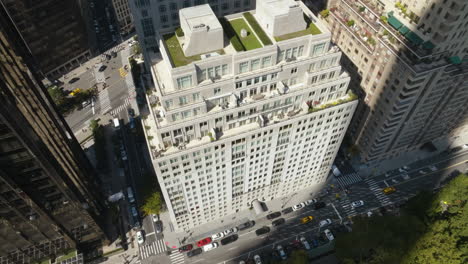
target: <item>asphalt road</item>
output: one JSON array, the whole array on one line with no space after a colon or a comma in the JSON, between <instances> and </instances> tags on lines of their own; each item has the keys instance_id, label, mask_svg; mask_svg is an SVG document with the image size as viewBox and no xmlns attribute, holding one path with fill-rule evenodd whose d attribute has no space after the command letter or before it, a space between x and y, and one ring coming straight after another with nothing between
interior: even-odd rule
<instances>
[{"instance_id":1,"label":"asphalt road","mask_svg":"<svg viewBox=\"0 0 468 264\"><path fill-rule=\"evenodd\" d=\"M114 115L126 110L126 107L130 104L132 88L129 88L125 80L126 75L131 73L120 70L126 64L128 64L127 58L130 54L131 48L125 45L125 49L118 52L116 57L102 63L98 63L81 74L77 75L70 74L65 81L64 90L72 90L78 88L85 90L97 85L101 87L105 86L105 89L100 89L99 95L93 102L82 109L74 111L66 117L66 121L74 132L87 127L89 120L96 118L100 115L109 112ZM79 78L79 80L73 83L67 83L73 78ZM99 69L104 64L107 68L100 73Z\"/></svg>"},{"instance_id":2,"label":"asphalt road","mask_svg":"<svg viewBox=\"0 0 468 264\"><path fill-rule=\"evenodd\" d=\"M310 206L298 211L282 216L287 222L279 227L272 227L271 221L265 218L255 219L256 223L254 227L244 231L240 231L238 240L232 243L191 258L187 258L185 253L183 254L174 251L170 257L162 254L143 260L142 263L171 263L175 264L192 263L238 263L242 260L252 259L257 253L263 259L270 258L278 243L285 247L302 235L310 242L312 238L323 237L323 229L319 228L318 223L322 220L329 218L333 221L333 226L349 220L347 218L360 214L365 215L370 211L375 213L382 207L391 208L393 204L397 205L417 194L420 190L437 188L440 182L455 170L463 172L468 169L468 150L463 150L457 153L421 161L415 165L411 165L405 177L397 170L365 180L349 187L349 194L342 192L339 201L333 193L323 199L327 206L316 211ZM260 236L255 235L255 230L263 226L268 226L271 230L268 234ZM396 187L396 192L388 195L383 194L382 189L388 186ZM314 220L306 224L301 224L300 219L308 215L313 216ZM360 200L364 201L364 206L353 208L350 203ZM152 230L149 221L143 227L148 230ZM150 237L151 244L158 239ZM432 165L436 166L432 171L429 167Z\"/></svg>"}]
</instances>

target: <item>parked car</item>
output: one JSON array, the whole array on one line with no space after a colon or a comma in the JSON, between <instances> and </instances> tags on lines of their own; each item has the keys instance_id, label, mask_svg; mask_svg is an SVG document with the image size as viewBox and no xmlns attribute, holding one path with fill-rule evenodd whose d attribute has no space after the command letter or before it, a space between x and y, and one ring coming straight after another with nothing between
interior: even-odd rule
<instances>
[{"instance_id":1,"label":"parked car","mask_svg":"<svg viewBox=\"0 0 468 264\"><path fill-rule=\"evenodd\" d=\"M138 212L135 206L132 206L131 209L132 214L135 218L136 217L138 216Z\"/></svg>"},{"instance_id":2,"label":"parked car","mask_svg":"<svg viewBox=\"0 0 468 264\"><path fill-rule=\"evenodd\" d=\"M324 230L324 233L328 239L330 241L334 240L334 237L332 233L329 229L325 229L327 230Z\"/></svg>"},{"instance_id":3,"label":"parked car","mask_svg":"<svg viewBox=\"0 0 468 264\"><path fill-rule=\"evenodd\" d=\"M323 202L319 202L314 204L314 209L317 210L321 209L322 208L326 207L326 204Z\"/></svg>"},{"instance_id":4,"label":"parked car","mask_svg":"<svg viewBox=\"0 0 468 264\"><path fill-rule=\"evenodd\" d=\"M429 169L433 172L437 171L438 168L436 166L432 165L433 166L429 166Z\"/></svg>"},{"instance_id":5,"label":"parked car","mask_svg":"<svg viewBox=\"0 0 468 264\"><path fill-rule=\"evenodd\" d=\"M402 168L401 168L399 168L398 171L402 173L408 172L404 169Z\"/></svg>"},{"instance_id":6,"label":"parked car","mask_svg":"<svg viewBox=\"0 0 468 264\"><path fill-rule=\"evenodd\" d=\"M255 232L257 236L259 236L267 233L270 232L270 228L266 226L265 226L261 228L256 230Z\"/></svg>"},{"instance_id":7,"label":"parked car","mask_svg":"<svg viewBox=\"0 0 468 264\"><path fill-rule=\"evenodd\" d=\"M259 255L255 255L254 258L255 264L262 264L261 259Z\"/></svg>"},{"instance_id":8,"label":"parked car","mask_svg":"<svg viewBox=\"0 0 468 264\"><path fill-rule=\"evenodd\" d=\"M187 254L187 258L188 256L189 258L200 254L203 252L202 248L198 248L196 249L195 249L191 251L190 250Z\"/></svg>"},{"instance_id":9,"label":"parked car","mask_svg":"<svg viewBox=\"0 0 468 264\"><path fill-rule=\"evenodd\" d=\"M160 233L164 230L163 229L162 221L159 220L155 222L155 231L156 233Z\"/></svg>"},{"instance_id":10,"label":"parked car","mask_svg":"<svg viewBox=\"0 0 468 264\"><path fill-rule=\"evenodd\" d=\"M213 240L218 240L224 237L224 233L222 232L218 232L220 233L217 233L211 236L212 240L215 241Z\"/></svg>"},{"instance_id":11,"label":"parked car","mask_svg":"<svg viewBox=\"0 0 468 264\"><path fill-rule=\"evenodd\" d=\"M230 234L238 232L238 229L236 227L228 229L223 232L224 236L226 236Z\"/></svg>"},{"instance_id":12,"label":"parked car","mask_svg":"<svg viewBox=\"0 0 468 264\"><path fill-rule=\"evenodd\" d=\"M281 212L276 212L272 213L266 216L266 218L270 220L278 217L281 216Z\"/></svg>"},{"instance_id":13,"label":"parked car","mask_svg":"<svg viewBox=\"0 0 468 264\"><path fill-rule=\"evenodd\" d=\"M201 247L208 244L212 242L212 239L210 237L206 237L208 238L205 238L201 240L198 241L197 244L198 247Z\"/></svg>"},{"instance_id":14,"label":"parked car","mask_svg":"<svg viewBox=\"0 0 468 264\"><path fill-rule=\"evenodd\" d=\"M70 79L68 83L71 84L72 84L78 81L79 80L81 79L77 77L73 77L75 78Z\"/></svg>"},{"instance_id":15,"label":"parked car","mask_svg":"<svg viewBox=\"0 0 468 264\"><path fill-rule=\"evenodd\" d=\"M277 250L282 260L286 260L287 258L287 256L282 246L280 245L278 245L277 248Z\"/></svg>"},{"instance_id":16,"label":"parked car","mask_svg":"<svg viewBox=\"0 0 468 264\"><path fill-rule=\"evenodd\" d=\"M357 201L355 201L351 203L351 205L353 208L357 208L363 206L364 204L365 203L361 200Z\"/></svg>"},{"instance_id":17,"label":"parked car","mask_svg":"<svg viewBox=\"0 0 468 264\"><path fill-rule=\"evenodd\" d=\"M188 244L186 245L185 245L179 248L178 250L180 253L192 250L193 249L193 245L192 244Z\"/></svg>"},{"instance_id":18,"label":"parked car","mask_svg":"<svg viewBox=\"0 0 468 264\"><path fill-rule=\"evenodd\" d=\"M304 202L307 207L308 205L317 203L319 201L316 199L311 199L309 200L308 200Z\"/></svg>"},{"instance_id":19,"label":"parked car","mask_svg":"<svg viewBox=\"0 0 468 264\"><path fill-rule=\"evenodd\" d=\"M140 232L139 230L136 234L136 237L138 244L143 244L145 239L144 236L144 234L142 230Z\"/></svg>"},{"instance_id":20,"label":"parked car","mask_svg":"<svg viewBox=\"0 0 468 264\"><path fill-rule=\"evenodd\" d=\"M392 193L396 191L396 188L395 188L391 186L390 186L388 187L387 187L382 190L384 194L388 194L387 195Z\"/></svg>"},{"instance_id":21,"label":"parked car","mask_svg":"<svg viewBox=\"0 0 468 264\"><path fill-rule=\"evenodd\" d=\"M287 207L289 208L286 208L281 211L283 214L287 214L293 212L293 211L292 207Z\"/></svg>"},{"instance_id":22,"label":"parked car","mask_svg":"<svg viewBox=\"0 0 468 264\"><path fill-rule=\"evenodd\" d=\"M411 169L410 168L409 166L403 166L403 169L407 171Z\"/></svg>"},{"instance_id":23,"label":"parked car","mask_svg":"<svg viewBox=\"0 0 468 264\"><path fill-rule=\"evenodd\" d=\"M134 117L135 115L134 109L132 108L128 108L128 112L129 116Z\"/></svg>"},{"instance_id":24,"label":"parked car","mask_svg":"<svg viewBox=\"0 0 468 264\"><path fill-rule=\"evenodd\" d=\"M285 223L285 219L284 218L281 218L277 219L273 221L272 220L272 225L275 226L275 227Z\"/></svg>"},{"instance_id":25,"label":"parked car","mask_svg":"<svg viewBox=\"0 0 468 264\"><path fill-rule=\"evenodd\" d=\"M104 65L100 66L101 67L97 70L100 72L102 72L108 67L106 65Z\"/></svg>"},{"instance_id":26,"label":"parked car","mask_svg":"<svg viewBox=\"0 0 468 264\"><path fill-rule=\"evenodd\" d=\"M220 241L221 243L221 245L226 245L235 241L238 239L238 235L236 234L232 235L231 235L224 238Z\"/></svg>"},{"instance_id":27,"label":"parked car","mask_svg":"<svg viewBox=\"0 0 468 264\"><path fill-rule=\"evenodd\" d=\"M295 205L292 207L293 211L296 211L304 208L305 207L305 203L302 203Z\"/></svg>"},{"instance_id":28,"label":"parked car","mask_svg":"<svg viewBox=\"0 0 468 264\"><path fill-rule=\"evenodd\" d=\"M311 243L312 241L312 245L314 248L319 246L318 240L316 238L312 238Z\"/></svg>"},{"instance_id":29,"label":"parked car","mask_svg":"<svg viewBox=\"0 0 468 264\"><path fill-rule=\"evenodd\" d=\"M302 218L301 219L301 223L304 224L308 223L313 220L313 216L307 216Z\"/></svg>"},{"instance_id":30,"label":"parked car","mask_svg":"<svg viewBox=\"0 0 468 264\"><path fill-rule=\"evenodd\" d=\"M305 237L300 237L300 241L301 241L303 245L305 250L310 250L311 248L310 244L309 243L306 239Z\"/></svg>"},{"instance_id":31,"label":"parked car","mask_svg":"<svg viewBox=\"0 0 468 264\"><path fill-rule=\"evenodd\" d=\"M204 246L203 247L203 251L206 252L210 251L217 248L218 247L218 243L217 242L213 242L213 243L208 244Z\"/></svg>"},{"instance_id":32,"label":"parked car","mask_svg":"<svg viewBox=\"0 0 468 264\"><path fill-rule=\"evenodd\" d=\"M327 219L320 221L319 224L320 227L324 227L330 225L332 223L331 219Z\"/></svg>"},{"instance_id":33,"label":"parked car","mask_svg":"<svg viewBox=\"0 0 468 264\"><path fill-rule=\"evenodd\" d=\"M157 215L155 214L151 214L151 218L153 222L157 222L159 219Z\"/></svg>"},{"instance_id":34,"label":"parked car","mask_svg":"<svg viewBox=\"0 0 468 264\"><path fill-rule=\"evenodd\" d=\"M254 221L250 221L246 222L242 224L241 224L237 227L239 231L240 230L244 230L252 227L256 224L255 223Z\"/></svg>"},{"instance_id":35,"label":"parked car","mask_svg":"<svg viewBox=\"0 0 468 264\"><path fill-rule=\"evenodd\" d=\"M91 104L91 100L87 100L82 102L82 107L84 108L89 105Z\"/></svg>"}]
</instances>

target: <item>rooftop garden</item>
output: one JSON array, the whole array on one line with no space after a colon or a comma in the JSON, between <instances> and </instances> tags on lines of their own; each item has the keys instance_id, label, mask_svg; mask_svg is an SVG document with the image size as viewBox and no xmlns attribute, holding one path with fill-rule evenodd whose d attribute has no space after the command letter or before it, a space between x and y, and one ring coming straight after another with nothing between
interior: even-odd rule
<instances>
[{"instance_id":1,"label":"rooftop garden","mask_svg":"<svg viewBox=\"0 0 468 264\"><path fill-rule=\"evenodd\" d=\"M183 51L177 38L175 33L171 33L163 36L164 40L165 43L174 67L178 67L186 65L194 61L200 60L201 59L200 55L190 56L191 57L186 57Z\"/></svg>"},{"instance_id":2,"label":"rooftop garden","mask_svg":"<svg viewBox=\"0 0 468 264\"><path fill-rule=\"evenodd\" d=\"M67 252L65 252L65 254L61 256L56 259L56 262L59 263L62 261L72 258L77 256L77 251L74 249L72 249Z\"/></svg>"},{"instance_id":3,"label":"rooftop garden","mask_svg":"<svg viewBox=\"0 0 468 264\"><path fill-rule=\"evenodd\" d=\"M273 43L258 23L254 16L251 13L247 12L246 12L242 14L244 17L252 27L256 34L260 39L264 46L265 45L271 45Z\"/></svg>"},{"instance_id":4,"label":"rooftop garden","mask_svg":"<svg viewBox=\"0 0 468 264\"><path fill-rule=\"evenodd\" d=\"M316 35L320 34L322 32L318 28L310 19L310 18L305 15L304 14L304 18L305 20L307 25L308 25L306 29L299 31L291 33L276 37L275 38L276 41L282 41L298 37L304 36L309 34Z\"/></svg>"},{"instance_id":5,"label":"rooftop garden","mask_svg":"<svg viewBox=\"0 0 468 264\"><path fill-rule=\"evenodd\" d=\"M219 20L226 34L234 48L238 51L245 51L263 47L257 38L253 33L252 29L247 25L246 21L242 18L231 20L229 21L224 18ZM242 38L241 34L241 30L244 29L247 31L247 36Z\"/></svg>"}]
</instances>

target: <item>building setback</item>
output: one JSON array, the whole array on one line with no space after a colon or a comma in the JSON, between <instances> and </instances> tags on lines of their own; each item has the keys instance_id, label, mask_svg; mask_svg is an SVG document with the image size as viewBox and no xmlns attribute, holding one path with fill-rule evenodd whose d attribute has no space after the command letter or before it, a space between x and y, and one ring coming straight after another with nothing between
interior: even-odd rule
<instances>
[{"instance_id":1,"label":"building setback","mask_svg":"<svg viewBox=\"0 0 468 264\"><path fill-rule=\"evenodd\" d=\"M151 113L145 123L152 128L146 131L154 167L175 229L179 231L188 229L249 208L255 200L266 202L310 187L316 194L325 182L338 149L357 105L357 98L348 91L349 76L339 64L341 52L329 43L331 35L303 3L290 0L257 0L257 8L246 14L237 13L218 19L211 4L181 9L179 13L183 34L175 35L174 31L161 29L159 36L160 53L146 52L151 64L151 74L156 87L150 97ZM231 25L237 28L236 36L242 44L229 43L225 35L233 36ZM242 37L241 29L247 29L247 38ZM199 54L188 57L185 52ZM224 42L215 40L224 37Z\"/></svg>"},{"instance_id":2,"label":"building setback","mask_svg":"<svg viewBox=\"0 0 468 264\"><path fill-rule=\"evenodd\" d=\"M468 45L468 11L467 2L463 0L436 1L406 0L397 2L388 0L370 1L338 0L331 2L330 13L327 19L333 42L339 46L345 55L344 64L350 73L356 90L361 90L360 95L362 101L357 110L349 132L361 151L362 161L377 165L379 160L387 159L420 147L426 143L438 138L448 140L468 131L468 63L467 59Z\"/></svg>"},{"instance_id":3,"label":"building setback","mask_svg":"<svg viewBox=\"0 0 468 264\"><path fill-rule=\"evenodd\" d=\"M82 248L100 243L104 236L100 226L102 206L94 171L71 131L62 117L58 114L42 84L31 54L13 23L9 18L4 8L0 5L0 98L1 102L0 107L0 263L30 263L34 260L60 252L68 248Z\"/></svg>"},{"instance_id":4,"label":"building setback","mask_svg":"<svg viewBox=\"0 0 468 264\"><path fill-rule=\"evenodd\" d=\"M81 15L79 3L75 0L45 0L39 1L17 0L0 0L0 2L7 10L21 34L27 45L37 62L38 68L37 70L45 76L55 78L78 66L83 62L88 60L91 55L89 49L88 39L84 21Z\"/></svg>"}]
</instances>

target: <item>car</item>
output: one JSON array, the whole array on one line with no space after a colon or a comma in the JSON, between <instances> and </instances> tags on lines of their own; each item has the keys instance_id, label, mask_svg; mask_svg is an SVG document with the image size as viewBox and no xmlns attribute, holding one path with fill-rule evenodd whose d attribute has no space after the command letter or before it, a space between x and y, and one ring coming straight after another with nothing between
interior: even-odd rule
<instances>
[{"instance_id":1,"label":"car","mask_svg":"<svg viewBox=\"0 0 468 264\"><path fill-rule=\"evenodd\" d=\"M330 225L332 223L331 219L327 219L320 221L319 224L320 227L324 227Z\"/></svg>"},{"instance_id":2,"label":"car","mask_svg":"<svg viewBox=\"0 0 468 264\"><path fill-rule=\"evenodd\" d=\"M229 235L229 234L238 232L238 230L235 226L234 228L226 229L228 230L223 231L224 235L225 236Z\"/></svg>"},{"instance_id":3,"label":"car","mask_svg":"<svg viewBox=\"0 0 468 264\"><path fill-rule=\"evenodd\" d=\"M197 244L198 247L201 247L208 244L212 242L212 238L211 237L207 237L203 239L198 241Z\"/></svg>"},{"instance_id":4,"label":"car","mask_svg":"<svg viewBox=\"0 0 468 264\"><path fill-rule=\"evenodd\" d=\"M406 180L410 179L410 176L406 173L402 173L401 176L404 180Z\"/></svg>"},{"instance_id":5,"label":"car","mask_svg":"<svg viewBox=\"0 0 468 264\"><path fill-rule=\"evenodd\" d=\"M299 203L299 204L292 206L293 211L296 211L304 208L305 207L305 203Z\"/></svg>"},{"instance_id":6,"label":"car","mask_svg":"<svg viewBox=\"0 0 468 264\"><path fill-rule=\"evenodd\" d=\"M220 233L217 233L211 236L212 240L218 240L224 237L224 233L222 232L218 232Z\"/></svg>"},{"instance_id":7,"label":"car","mask_svg":"<svg viewBox=\"0 0 468 264\"><path fill-rule=\"evenodd\" d=\"M402 173L408 172L404 169L402 168L401 168L399 168L398 171Z\"/></svg>"},{"instance_id":8,"label":"car","mask_svg":"<svg viewBox=\"0 0 468 264\"><path fill-rule=\"evenodd\" d=\"M85 100L87 101L83 101L81 105L82 107L83 108L84 108L92 103L91 102L90 100Z\"/></svg>"},{"instance_id":9,"label":"car","mask_svg":"<svg viewBox=\"0 0 468 264\"><path fill-rule=\"evenodd\" d=\"M203 247L203 251L206 252L210 251L217 248L218 247L218 243L217 242L213 242L213 243L208 244L204 246Z\"/></svg>"},{"instance_id":10,"label":"car","mask_svg":"<svg viewBox=\"0 0 468 264\"><path fill-rule=\"evenodd\" d=\"M111 52L111 56L115 58L116 56L117 58L117 52L113 51Z\"/></svg>"},{"instance_id":11,"label":"car","mask_svg":"<svg viewBox=\"0 0 468 264\"><path fill-rule=\"evenodd\" d=\"M284 218L280 218L275 220L273 222L272 220L272 225L276 227L277 226L281 225L285 223L285 219Z\"/></svg>"},{"instance_id":12,"label":"car","mask_svg":"<svg viewBox=\"0 0 468 264\"><path fill-rule=\"evenodd\" d=\"M143 244L145 240L143 231L141 231L143 230L139 231L136 233L136 237L138 244Z\"/></svg>"},{"instance_id":13,"label":"car","mask_svg":"<svg viewBox=\"0 0 468 264\"><path fill-rule=\"evenodd\" d=\"M242 260L238 262L240 263L238 264L246 264L246 262Z\"/></svg>"},{"instance_id":14,"label":"car","mask_svg":"<svg viewBox=\"0 0 468 264\"><path fill-rule=\"evenodd\" d=\"M384 194L388 194L387 195L392 193L396 191L396 188L391 186L387 187L382 190Z\"/></svg>"},{"instance_id":15,"label":"car","mask_svg":"<svg viewBox=\"0 0 468 264\"><path fill-rule=\"evenodd\" d=\"M192 250L193 249L193 245L192 244L188 244L186 245L185 245L179 248L178 251L181 253Z\"/></svg>"},{"instance_id":16,"label":"car","mask_svg":"<svg viewBox=\"0 0 468 264\"><path fill-rule=\"evenodd\" d=\"M409 166L403 166L402 168L407 171L411 169L410 168Z\"/></svg>"},{"instance_id":17,"label":"car","mask_svg":"<svg viewBox=\"0 0 468 264\"><path fill-rule=\"evenodd\" d=\"M255 232L257 236L259 236L267 233L270 232L270 228L266 226L265 226L261 228L256 230Z\"/></svg>"},{"instance_id":18,"label":"car","mask_svg":"<svg viewBox=\"0 0 468 264\"><path fill-rule=\"evenodd\" d=\"M187 257L190 257L188 258L201 254L203 252L202 248L199 248L195 249L191 251L187 252Z\"/></svg>"},{"instance_id":19,"label":"car","mask_svg":"<svg viewBox=\"0 0 468 264\"><path fill-rule=\"evenodd\" d=\"M288 214L292 212L293 212L293 211L292 207L290 207L283 209L281 212L284 214Z\"/></svg>"},{"instance_id":20,"label":"car","mask_svg":"<svg viewBox=\"0 0 468 264\"><path fill-rule=\"evenodd\" d=\"M131 209L132 214L135 218L136 217L138 216L138 212L135 206L132 206Z\"/></svg>"},{"instance_id":21,"label":"car","mask_svg":"<svg viewBox=\"0 0 468 264\"><path fill-rule=\"evenodd\" d=\"M159 220L155 222L155 231L156 233L160 233L164 230L163 229L162 221Z\"/></svg>"},{"instance_id":22,"label":"car","mask_svg":"<svg viewBox=\"0 0 468 264\"><path fill-rule=\"evenodd\" d=\"M462 146L463 149L468 149L468 144L465 144L463 145Z\"/></svg>"},{"instance_id":23,"label":"car","mask_svg":"<svg viewBox=\"0 0 468 264\"><path fill-rule=\"evenodd\" d=\"M361 200L357 201L355 201L351 203L351 205L353 208L357 208L363 206L364 204L365 203Z\"/></svg>"},{"instance_id":24,"label":"car","mask_svg":"<svg viewBox=\"0 0 468 264\"><path fill-rule=\"evenodd\" d=\"M326 204L323 202L319 202L314 204L314 209L317 210L321 209L322 208L326 207Z\"/></svg>"},{"instance_id":25,"label":"car","mask_svg":"<svg viewBox=\"0 0 468 264\"><path fill-rule=\"evenodd\" d=\"M226 245L235 241L238 239L238 235L236 234L232 235L226 237L220 240L221 244L222 245Z\"/></svg>"},{"instance_id":26,"label":"car","mask_svg":"<svg viewBox=\"0 0 468 264\"><path fill-rule=\"evenodd\" d=\"M324 230L324 233L328 239L330 241L334 240L334 237L332 233L329 229L325 229L327 230Z\"/></svg>"},{"instance_id":27,"label":"car","mask_svg":"<svg viewBox=\"0 0 468 264\"><path fill-rule=\"evenodd\" d=\"M254 259L255 263L256 264L262 264L261 259L259 255L255 255L253 259Z\"/></svg>"},{"instance_id":28,"label":"car","mask_svg":"<svg viewBox=\"0 0 468 264\"><path fill-rule=\"evenodd\" d=\"M128 108L128 113L130 117L134 117L135 116L135 112L133 108Z\"/></svg>"},{"instance_id":29,"label":"car","mask_svg":"<svg viewBox=\"0 0 468 264\"><path fill-rule=\"evenodd\" d=\"M419 173L423 175L427 174L427 172L423 170L419 170Z\"/></svg>"},{"instance_id":30,"label":"car","mask_svg":"<svg viewBox=\"0 0 468 264\"><path fill-rule=\"evenodd\" d=\"M314 238L310 241L312 241L312 245L314 248L319 246L319 243L317 239L315 238Z\"/></svg>"},{"instance_id":31,"label":"car","mask_svg":"<svg viewBox=\"0 0 468 264\"><path fill-rule=\"evenodd\" d=\"M98 70L99 72L103 72L107 67L106 65L101 65L103 66L100 66Z\"/></svg>"},{"instance_id":32,"label":"car","mask_svg":"<svg viewBox=\"0 0 468 264\"><path fill-rule=\"evenodd\" d=\"M368 217L370 217L374 214L370 211L368 211L367 214Z\"/></svg>"},{"instance_id":33,"label":"car","mask_svg":"<svg viewBox=\"0 0 468 264\"><path fill-rule=\"evenodd\" d=\"M266 216L266 218L270 220L278 217L281 216L281 212L276 212L272 213Z\"/></svg>"},{"instance_id":34,"label":"car","mask_svg":"<svg viewBox=\"0 0 468 264\"><path fill-rule=\"evenodd\" d=\"M304 202L306 206L308 205L317 203L319 201L316 199L312 199L308 200Z\"/></svg>"},{"instance_id":35,"label":"car","mask_svg":"<svg viewBox=\"0 0 468 264\"><path fill-rule=\"evenodd\" d=\"M153 222L157 222L159 219L157 215L155 214L151 214L151 218Z\"/></svg>"},{"instance_id":36,"label":"car","mask_svg":"<svg viewBox=\"0 0 468 264\"><path fill-rule=\"evenodd\" d=\"M438 168L436 166L432 165L433 166L429 166L429 169L434 172L437 171Z\"/></svg>"},{"instance_id":37,"label":"car","mask_svg":"<svg viewBox=\"0 0 468 264\"><path fill-rule=\"evenodd\" d=\"M287 256L282 246L280 245L278 245L277 248L277 250L282 260L286 260L287 258Z\"/></svg>"},{"instance_id":38,"label":"car","mask_svg":"<svg viewBox=\"0 0 468 264\"><path fill-rule=\"evenodd\" d=\"M308 242L305 237L300 237L300 241L301 241L303 245L305 250L310 250L311 248L310 244Z\"/></svg>"},{"instance_id":39,"label":"car","mask_svg":"<svg viewBox=\"0 0 468 264\"><path fill-rule=\"evenodd\" d=\"M237 226L238 230L244 230L252 227L256 224L255 223L254 221L249 221L247 222L246 222Z\"/></svg>"},{"instance_id":40,"label":"car","mask_svg":"<svg viewBox=\"0 0 468 264\"><path fill-rule=\"evenodd\" d=\"M78 81L79 80L81 79L77 77L73 77L75 78L70 79L68 83L71 84L72 84Z\"/></svg>"},{"instance_id":41,"label":"car","mask_svg":"<svg viewBox=\"0 0 468 264\"><path fill-rule=\"evenodd\" d=\"M304 224L308 223L313 220L313 216L307 216L302 218L301 219L301 223Z\"/></svg>"},{"instance_id":42,"label":"car","mask_svg":"<svg viewBox=\"0 0 468 264\"><path fill-rule=\"evenodd\" d=\"M126 152L124 151L122 152L121 153L121 158L124 162L125 161L128 159L126 155Z\"/></svg>"}]
</instances>

